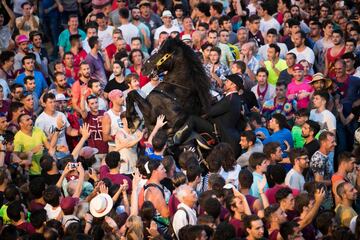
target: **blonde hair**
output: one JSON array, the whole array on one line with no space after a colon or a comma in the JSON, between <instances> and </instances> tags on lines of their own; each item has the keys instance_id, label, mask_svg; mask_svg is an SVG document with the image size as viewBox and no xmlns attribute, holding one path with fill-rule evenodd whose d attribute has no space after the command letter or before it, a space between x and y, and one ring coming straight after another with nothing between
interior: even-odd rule
<instances>
[{"instance_id":1,"label":"blonde hair","mask_svg":"<svg viewBox=\"0 0 360 240\"><path fill-rule=\"evenodd\" d=\"M126 239L142 240L144 238L143 227L143 223L141 217L135 215L131 215L127 220L128 230L126 237Z\"/></svg>"}]
</instances>

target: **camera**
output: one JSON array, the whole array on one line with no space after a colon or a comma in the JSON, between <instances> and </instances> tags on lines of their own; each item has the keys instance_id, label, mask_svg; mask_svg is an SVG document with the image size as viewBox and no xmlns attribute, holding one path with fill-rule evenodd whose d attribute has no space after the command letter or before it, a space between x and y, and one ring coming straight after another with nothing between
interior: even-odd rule
<instances>
[{"instance_id":1,"label":"camera","mask_svg":"<svg viewBox=\"0 0 360 240\"><path fill-rule=\"evenodd\" d=\"M70 168L73 169L77 168L78 164L79 163L70 163Z\"/></svg>"}]
</instances>

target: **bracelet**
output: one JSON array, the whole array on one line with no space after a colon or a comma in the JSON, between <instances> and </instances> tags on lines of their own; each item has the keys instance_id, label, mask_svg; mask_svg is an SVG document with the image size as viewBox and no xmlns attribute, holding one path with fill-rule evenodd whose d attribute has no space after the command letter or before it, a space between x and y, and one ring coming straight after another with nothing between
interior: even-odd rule
<instances>
[{"instance_id":1,"label":"bracelet","mask_svg":"<svg viewBox=\"0 0 360 240\"><path fill-rule=\"evenodd\" d=\"M0 150L0 152L2 152L6 153L6 150Z\"/></svg>"},{"instance_id":2,"label":"bracelet","mask_svg":"<svg viewBox=\"0 0 360 240\"><path fill-rule=\"evenodd\" d=\"M85 222L91 225L93 223L91 221L87 221Z\"/></svg>"},{"instance_id":3,"label":"bracelet","mask_svg":"<svg viewBox=\"0 0 360 240\"><path fill-rule=\"evenodd\" d=\"M60 132L61 130L62 129L55 128L56 133L57 132Z\"/></svg>"}]
</instances>

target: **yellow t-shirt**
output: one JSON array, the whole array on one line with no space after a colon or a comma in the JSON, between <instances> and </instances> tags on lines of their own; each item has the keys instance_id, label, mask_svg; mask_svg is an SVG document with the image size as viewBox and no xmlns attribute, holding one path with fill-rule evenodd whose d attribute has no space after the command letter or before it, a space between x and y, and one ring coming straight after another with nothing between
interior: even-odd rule
<instances>
[{"instance_id":1,"label":"yellow t-shirt","mask_svg":"<svg viewBox=\"0 0 360 240\"><path fill-rule=\"evenodd\" d=\"M264 62L265 65L267 70L269 73L268 79L268 83L273 85L275 86L277 82L279 76L276 74L271 65L271 61L268 60ZM285 60L281 59L279 59L279 60L275 66L280 72L283 70L287 69L288 67Z\"/></svg>"},{"instance_id":2,"label":"yellow t-shirt","mask_svg":"<svg viewBox=\"0 0 360 240\"><path fill-rule=\"evenodd\" d=\"M32 136L30 136L22 132L21 130L17 132L14 138L14 151L17 152L23 152L27 153L33 149L35 147L41 144L44 144L47 140L45 133L40 129L35 127L34 127L32 132ZM41 174L40 159L43 155L43 151L38 152L32 156L32 164L30 168L29 174L32 175L37 175Z\"/></svg>"}]
</instances>

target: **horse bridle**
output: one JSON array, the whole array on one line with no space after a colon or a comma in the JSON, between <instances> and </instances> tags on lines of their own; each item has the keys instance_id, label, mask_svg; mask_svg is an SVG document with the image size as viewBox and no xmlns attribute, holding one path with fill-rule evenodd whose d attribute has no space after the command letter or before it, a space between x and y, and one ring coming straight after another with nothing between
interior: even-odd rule
<instances>
[{"instance_id":1,"label":"horse bridle","mask_svg":"<svg viewBox=\"0 0 360 240\"><path fill-rule=\"evenodd\" d=\"M166 61L172 57L174 52L170 53L167 53L156 62L155 67L156 65L156 70L160 70L159 69ZM163 81L162 83L166 83L167 84L176 86L182 88L186 90L190 90L189 88L179 84L168 82ZM152 76L157 75L157 71L155 74L155 69L151 72L150 76L152 75L154 75Z\"/></svg>"},{"instance_id":2,"label":"horse bridle","mask_svg":"<svg viewBox=\"0 0 360 240\"><path fill-rule=\"evenodd\" d=\"M155 65L157 70L159 70L160 66L165 62L172 57L173 53L166 53L163 57L158 60Z\"/></svg>"}]
</instances>

